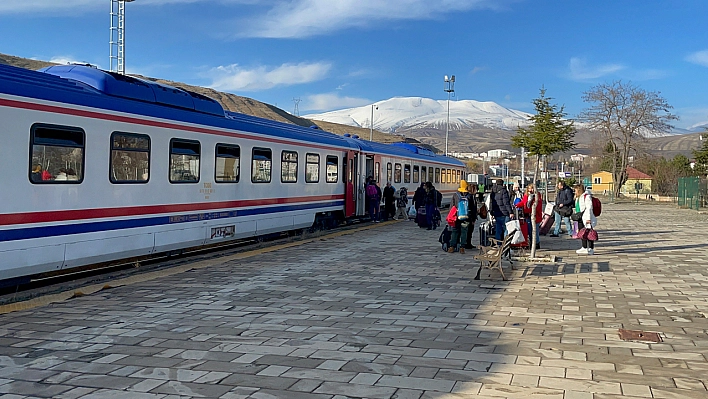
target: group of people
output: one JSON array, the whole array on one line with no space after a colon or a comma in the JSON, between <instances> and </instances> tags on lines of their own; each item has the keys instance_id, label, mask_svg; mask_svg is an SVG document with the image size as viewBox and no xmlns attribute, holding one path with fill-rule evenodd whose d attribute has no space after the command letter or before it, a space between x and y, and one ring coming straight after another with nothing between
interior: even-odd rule
<instances>
[{"instance_id":1,"label":"group of people","mask_svg":"<svg viewBox=\"0 0 708 399\"><path fill-rule=\"evenodd\" d=\"M373 179L373 176L369 176L364 187L366 205L372 222L377 223L381 220L386 221L391 218L394 220L401 218L407 219L407 212L408 196L406 187L402 187L396 191L389 180L383 190L382 190L376 180ZM384 205L383 212L381 210L381 204L382 200Z\"/></svg>"},{"instance_id":2,"label":"group of people","mask_svg":"<svg viewBox=\"0 0 708 399\"><path fill-rule=\"evenodd\" d=\"M506 223L518 217L525 220L528 230L528 237L532 237L534 224L536 233L536 248L540 248L540 226L544 216L542 195L536 195L536 188L534 184L528 185L522 195L517 184L513 186L513 195L508 192L503 180L498 179L492 187L490 197L491 213L495 221L495 239L502 240L508 233ZM593 230L597 223L597 219L593 210L592 193L579 183L572 189L561 180L557 185L558 190L556 198L555 213L555 226L550 237L559 237L562 223L566 225L566 233L571 236L583 228ZM594 242L584 234L578 237L582 242L582 247L575 252L579 254L594 255ZM571 227L571 214L576 214L578 229ZM518 209L518 214L514 209Z\"/></svg>"},{"instance_id":3,"label":"group of people","mask_svg":"<svg viewBox=\"0 0 708 399\"><path fill-rule=\"evenodd\" d=\"M432 182L426 182L421 184L414 194L413 201L413 206L416 211L417 218L419 222L420 227L425 227L429 230L435 230L438 226L440 215L439 209L442 204L442 195L434 186ZM418 216L418 214L423 215L424 213L425 218Z\"/></svg>"},{"instance_id":4,"label":"group of people","mask_svg":"<svg viewBox=\"0 0 708 399\"><path fill-rule=\"evenodd\" d=\"M561 225L565 224L567 237L573 237L580 238L583 246L575 252L582 255L594 255L594 241L590 239L585 235L577 236L582 228L590 230L594 229L597 224L597 219L593 206L593 198L590 190L586 190L584 186L580 184L576 184L572 189L566 185L564 181L559 181L557 188L556 205L554 209L554 215L556 223L553 231L550 237L560 237ZM574 229L571 223L572 215L577 215L577 228Z\"/></svg>"},{"instance_id":5,"label":"group of people","mask_svg":"<svg viewBox=\"0 0 708 399\"><path fill-rule=\"evenodd\" d=\"M507 222L519 218L523 218L528 229L528 237L533 237L533 228L535 224L536 246L540 248L540 228L544 215L543 201L534 184L527 185L523 194L516 183L511 194L502 179L498 179L492 186L487 203L495 225L495 238L501 241L508 233ZM478 197L478 185L461 180L458 189L453 195L451 202L451 210L456 214L452 216L448 215L448 223L452 231L448 252L452 253L456 252L465 253L465 249L475 248L471 241L480 208L483 204ZM561 224L565 224L567 236L571 236L579 229L573 229L569 215L575 213L579 220L578 225L587 229L594 229L597 223L597 219L593 211L592 193L579 184L572 189L560 180L558 187L555 210L555 225L549 237L560 237ZM408 219L408 194L406 186L396 190L389 181L383 191L372 177L368 178L365 187L367 207L372 221L376 223L381 219ZM435 219L442 201L442 195L431 182L424 182L419 186L412 197L412 207L425 215L424 223L428 230L434 230L437 226ZM586 237L579 237L582 241L582 248L576 251L579 254L594 255L594 241ZM382 213L379 206L383 200L384 207Z\"/></svg>"}]
</instances>

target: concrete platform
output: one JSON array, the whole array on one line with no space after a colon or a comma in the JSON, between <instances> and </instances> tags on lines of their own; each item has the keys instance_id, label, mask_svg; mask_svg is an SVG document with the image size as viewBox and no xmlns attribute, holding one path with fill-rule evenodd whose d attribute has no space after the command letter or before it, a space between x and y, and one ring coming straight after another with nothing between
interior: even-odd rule
<instances>
[{"instance_id":1,"label":"concrete platform","mask_svg":"<svg viewBox=\"0 0 708 399\"><path fill-rule=\"evenodd\" d=\"M0 398L324 398L543 398L566 399L661 398L708 398L708 259L707 216L665 205L604 204L595 257L575 255L579 241L542 237L542 254L554 253L561 259L556 265L521 265L504 283L496 273L484 273L481 282L472 279L477 269L470 250L467 254L443 254L437 241L439 231L423 231L410 222L386 223L369 229L252 255L221 259L149 278L137 278L122 286L31 309L0 315ZM617 333L619 328L661 333L662 343L622 341Z\"/></svg>"}]
</instances>

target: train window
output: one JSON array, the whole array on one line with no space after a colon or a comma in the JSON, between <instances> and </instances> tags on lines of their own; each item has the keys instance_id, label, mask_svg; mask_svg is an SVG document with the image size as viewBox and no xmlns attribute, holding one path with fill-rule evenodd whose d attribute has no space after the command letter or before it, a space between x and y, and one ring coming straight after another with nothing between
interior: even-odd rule
<instances>
[{"instance_id":1,"label":"train window","mask_svg":"<svg viewBox=\"0 0 708 399\"><path fill-rule=\"evenodd\" d=\"M396 183L401 183L401 172L402 172L401 168L401 164L397 163L395 164L394 181Z\"/></svg>"},{"instance_id":2,"label":"train window","mask_svg":"<svg viewBox=\"0 0 708 399\"><path fill-rule=\"evenodd\" d=\"M420 179L420 168L418 165L414 165L413 168L413 183L419 183ZM425 170L423 173L425 174Z\"/></svg>"},{"instance_id":3,"label":"train window","mask_svg":"<svg viewBox=\"0 0 708 399\"><path fill-rule=\"evenodd\" d=\"M252 175L251 179L252 183L271 183L272 159L272 150L267 148L253 148L252 153Z\"/></svg>"},{"instance_id":4,"label":"train window","mask_svg":"<svg viewBox=\"0 0 708 399\"><path fill-rule=\"evenodd\" d=\"M435 168L435 172L434 181L436 183L440 183L441 179L441 172L440 168Z\"/></svg>"},{"instance_id":5,"label":"train window","mask_svg":"<svg viewBox=\"0 0 708 399\"><path fill-rule=\"evenodd\" d=\"M317 154L312 154L308 153L306 156L306 174L305 179L307 183L318 183L319 181L320 160L320 156Z\"/></svg>"},{"instance_id":6,"label":"train window","mask_svg":"<svg viewBox=\"0 0 708 399\"><path fill-rule=\"evenodd\" d=\"M281 156L281 182L286 183L297 183L298 163L298 153L293 151L282 151Z\"/></svg>"},{"instance_id":7,"label":"train window","mask_svg":"<svg viewBox=\"0 0 708 399\"><path fill-rule=\"evenodd\" d=\"M390 163L387 163L387 175L386 180L387 182L392 180L393 176L392 163L388 162Z\"/></svg>"},{"instance_id":8,"label":"train window","mask_svg":"<svg viewBox=\"0 0 708 399\"><path fill-rule=\"evenodd\" d=\"M110 173L109 178L112 183L147 183L149 179L150 153L150 137L146 135L118 132L114 132L111 136Z\"/></svg>"},{"instance_id":9,"label":"train window","mask_svg":"<svg viewBox=\"0 0 708 399\"><path fill-rule=\"evenodd\" d=\"M428 180L429 182L433 182L434 178L434 169L433 167L429 167L428 170Z\"/></svg>"},{"instance_id":10,"label":"train window","mask_svg":"<svg viewBox=\"0 0 708 399\"><path fill-rule=\"evenodd\" d=\"M31 156L31 163L29 167L29 178L32 183L81 183L83 179L85 140L85 132L79 128L36 124L32 126L30 142Z\"/></svg>"},{"instance_id":11,"label":"train window","mask_svg":"<svg viewBox=\"0 0 708 399\"><path fill-rule=\"evenodd\" d=\"M446 183L450 183L452 182L451 175L451 171L450 169L446 169Z\"/></svg>"},{"instance_id":12,"label":"train window","mask_svg":"<svg viewBox=\"0 0 708 399\"><path fill-rule=\"evenodd\" d=\"M410 183L411 181L411 165L407 164L405 164L404 167L404 183Z\"/></svg>"},{"instance_id":13,"label":"train window","mask_svg":"<svg viewBox=\"0 0 708 399\"><path fill-rule=\"evenodd\" d=\"M353 175L354 165L354 161L355 160L351 159L349 161L349 166L347 170L348 180L351 183L353 183Z\"/></svg>"},{"instance_id":14,"label":"train window","mask_svg":"<svg viewBox=\"0 0 708 399\"><path fill-rule=\"evenodd\" d=\"M326 156L326 183L336 183L338 180L338 158L335 156Z\"/></svg>"},{"instance_id":15,"label":"train window","mask_svg":"<svg viewBox=\"0 0 708 399\"><path fill-rule=\"evenodd\" d=\"M236 145L222 144L216 144L215 157L216 161L215 168L215 181L221 183L238 183L240 179L240 147Z\"/></svg>"},{"instance_id":16,"label":"train window","mask_svg":"<svg viewBox=\"0 0 708 399\"><path fill-rule=\"evenodd\" d=\"M169 181L172 183L195 183L199 181L200 167L200 142L196 141L181 139L171 139L170 144L170 177Z\"/></svg>"},{"instance_id":17,"label":"train window","mask_svg":"<svg viewBox=\"0 0 708 399\"><path fill-rule=\"evenodd\" d=\"M425 182L427 178L427 167L423 166L421 166L421 182Z\"/></svg>"},{"instance_id":18,"label":"train window","mask_svg":"<svg viewBox=\"0 0 708 399\"><path fill-rule=\"evenodd\" d=\"M380 162L376 162L375 165L374 175L376 180L379 181L380 181Z\"/></svg>"}]
</instances>

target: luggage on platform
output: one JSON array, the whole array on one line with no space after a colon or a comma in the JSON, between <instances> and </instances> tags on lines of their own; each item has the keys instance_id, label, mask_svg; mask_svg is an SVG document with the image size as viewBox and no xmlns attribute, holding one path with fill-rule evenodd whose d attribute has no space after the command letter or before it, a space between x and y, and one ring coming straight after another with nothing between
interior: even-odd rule
<instances>
[{"instance_id":1,"label":"luggage on platform","mask_svg":"<svg viewBox=\"0 0 708 399\"><path fill-rule=\"evenodd\" d=\"M416 222L420 228L428 228L427 224L425 207L419 207L417 210L416 218Z\"/></svg>"},{"instance_id":2,"label":"luggage on platform","mask_svg":"<svg viewBox=\"0 0 708 399\"><path fill-rule=\"evenodd\" d=\"M495 224L489 221L485 221L480 224L479 228L480 246L491 246L491 241L490 243L489 238L493 238L495 235Z\"/></svg>"},{"instance_id":3,"label":"luggage on platform","mask_svg":"<svg viewBox=\"0 0 708 399\"><path fill-rule=\"evenodd\" d=\"M529 225L525 219L522 218L518 220L518 221L520 225L520 228L522 235L523 233L524 241L516 244L511 244L512 249L513 248L526 248L530 247L529 234Z\"/></svg>"},{"instance_id":4,"label":"luggage on platform","mask_svg":"<svg viewBox=\"0 0 708 399\"><path fill-rule=\"evenodd\" d=\"M554 216L555 215L544 214L541 222L539 228L539 235L543 235L544 236L548 234L553 226L555 221Z\"/></svg>"}]
</instances>

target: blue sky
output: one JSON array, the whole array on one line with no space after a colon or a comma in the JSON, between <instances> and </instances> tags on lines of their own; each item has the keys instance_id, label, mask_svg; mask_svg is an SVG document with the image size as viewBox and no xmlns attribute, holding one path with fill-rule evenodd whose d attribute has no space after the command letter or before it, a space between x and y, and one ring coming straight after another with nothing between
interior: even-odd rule
<instances>
[{"instance_id":1,"label":"blue sky","mask_svg":"<svg viewBox=\"0 0 708 399\"><path fill-rule=\"evenodd\" d=\"M397 96L414 96L445 99L443 75L456 74L456 98L496 102L507 107L530 112L541 85L573 118L586 107L581 95L595 84L617 80L630 81L647 90L661 92L681 118L675 125L681 128L708 121L708 0L337 0L138 0L127 4L126 66L129 72L215 88L274 104L292 113L297 96L301 115L363 105ZM0 53L45 60L86 62L109 68L109 0L1 0L0 5Z\"/></svg>"}]
</instances>

